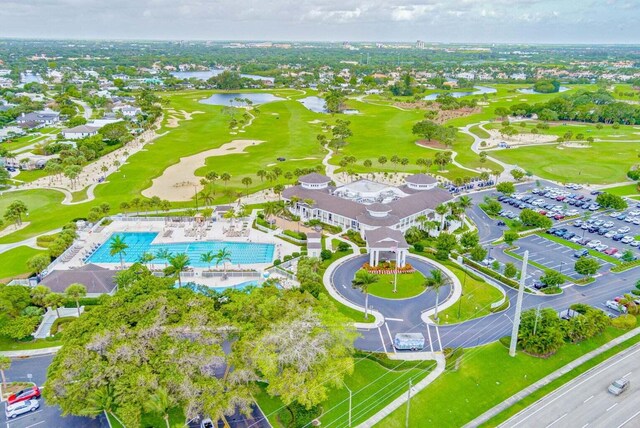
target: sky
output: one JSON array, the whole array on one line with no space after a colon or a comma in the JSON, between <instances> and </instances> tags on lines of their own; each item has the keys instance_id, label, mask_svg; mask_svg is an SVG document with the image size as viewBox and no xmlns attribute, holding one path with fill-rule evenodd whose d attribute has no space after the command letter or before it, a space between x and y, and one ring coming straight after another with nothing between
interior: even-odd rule
<instances>
[{"instance_id":1,"label":"sky","mask_svg":"<svg viewBox=\"0 0 640 428\"><path fill-rule=\"evenodd\" d=\"M38 38L199 40L281 40L304 41L413 41L468 43L615 43L640 44L640 0L0 0L0 37Z\"/></svg>"}]
</instances>

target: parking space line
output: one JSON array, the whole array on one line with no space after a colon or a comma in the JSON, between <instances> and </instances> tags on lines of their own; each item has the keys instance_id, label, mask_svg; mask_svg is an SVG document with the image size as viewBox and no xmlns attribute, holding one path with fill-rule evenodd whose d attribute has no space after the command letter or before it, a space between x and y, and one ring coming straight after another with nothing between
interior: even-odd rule
<instances>
[{"instance_id":1,"label":"parking space line","mask_svg":"<svg viewBox=\"0 0 640 428\"><path fill-rule=\"evenodd\" d=\"M378 327L378 329L380 337L383 347L385 353L387 353L387 349L384 341L380 327Z\"/></svg>"},{"instance_id":2,"label":"parking space line","mask_svg":"<svg viewBox=\"0 0 640 428\"><path fill-rule=\"evenodd\" d=\"M25 428L30 428L41 424L45 422L46 421L41 421L39 422L38 422L34 424L28 426Z\"/></svg>"},{"instance_id":3,"label":"parking space line","mask_svg":"<svg viewBox=\"0 0 640 428\"><path fill-rule=\"evenodd\" d=\"M392 336L388 327L388 323L383 324L385 325L388 335L392 344L393 344L393 340ZM396 353L396 351L395 346L392 346L394 353Z\"/></svg>"}]
</instances>

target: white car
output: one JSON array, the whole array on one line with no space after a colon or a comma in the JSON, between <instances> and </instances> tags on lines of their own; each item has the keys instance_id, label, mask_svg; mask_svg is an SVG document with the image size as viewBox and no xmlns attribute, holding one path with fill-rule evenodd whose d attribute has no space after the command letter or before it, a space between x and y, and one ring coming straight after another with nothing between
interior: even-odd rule
<instances>
[{"instance_id":1,"label":"white car","mask_svg":"<svg viewBox=\"0 0 640 428\"><path fill-rule=\"evenodd\" d=\"M607 238L611 238L616 235L616 232L614 231L610 231L604 234L606 235L603 235Z\"/></svg>"},{"instance_id":2,"label":"white car","mask_svg":"<svg viewBox=\"0 0 640 428\"><path fill-rule=\"evenodd\" d=\"M602 244L601 241L597 240L592 240L594 241L590 241L587 245L589 248L594 248Z\"/></svg>"},{"instance_id":3,"label":"white car","mask_svg":"<svg viewBox=\"0 0 640 428\"><path fill-rule=\"evenodd\" d=\"M27 413L36 411L40 407L38 400L34 399L23 401L11 405L7 405L5 411L7 418L14 418L20 415Z\"/></svg>"},{"instance_id":4,"label":"white car","mask_svg":"<svg viewBox=\"0 0 640 428\"><path fill-rule=\"evenodd\" d=\"M626 226L624 227L622 227L618 229L618 233L625 234L623 233L628 233L630 230L630 228Z\"/></svg>"},{"instance_id":5,"label":"white car","mask_svg":"<svg viewBox=\"0 0 640 428\"><path fill-rule=\"evenodd\" d=\"M621 213L619 212L613 212L608 215L611 217L617 217L621 215Z\"/></svg>"},{"instance_id":6,"label":"white car","mask_svg":"<svg viewBox=\"0 0 640 428\"><path fill-rule=\"evenodd\" d=\"M581 240L582 240L582 237L578 235L575 236L570 239L570 242L572 242L576 243Z\"/></svg>"},{"instance_id":7,"label":"white car","mask_svg":"<svg viewBox=\"0 0 640 428\"><path fill-rule=\"evenodd\" d=\"M634 240L628 244L633 247L637 247L640 246L640 241Z\"/></svg>"},{"instance_id":8,"label":"white car","mask_svg":"<svg viewBox=\"0 0 640 428\"><path fill-rule=\"evenodd\" d=\"M610 221L608 221L603 224L603 227L607 228L611 228L614 227L614 223Z\"/></svg>"},{"instance_id":9,"label":"white car","mask_svg":"<svg viewBox=\"0 0 640 428\"><path fill-rule=\"evenodd\" d=\"M595 246L595 250L602 252L608 249L609 248L608 245L602 244Z\"/></svg>"},{"instance_id":10,"label":"white car","mask_svg":"<svg viewBox=\"0 0 640 428\"><path fill-rule=\"evenodd\" d=\"M634 211L630 211L629 214L630 216L634 216L635 217L640 216L640 210L632 210Z\"/></svg>"},{"instance_id":11,"label":"white car","mask_svg":"<svg viewBox=\"0 0 640 428\"><path fill-rule=\"evenodd\" d=\"M611 309L620 313L626 313L628 309L624 306L613 300L609 300L605 302L605 306Z\"/></svg>"},{"instance_id":12,"label":"white car","mask_svg":"<svg viewBox=\"0 0 640 428\"><path fill-rule=\"evenodd\" d=\"M640 218L635 218L633 222L634 225L640 225Z\"/></svg>"},{"instance_id":13,"label":"white car","mask_svg":"<svg viewBox=\"0 0 640 428\"><path fill-rule=\"evenodd\" d=\"M632 236L624 236L621 240L622 243L627 244L628 244L635 240L634 239Z\"/></svg>"},{"instance_id":14,"label":"white car","mask_svg":"<svg viewBox=\"0 0 640 428\"><path fill-rule=\"evenodd\" d=\"M634 223L632 222L636 220L636 218L632 217L631 217L626 217L624 221L628 223Z\"/></svg>"}]
</instances>

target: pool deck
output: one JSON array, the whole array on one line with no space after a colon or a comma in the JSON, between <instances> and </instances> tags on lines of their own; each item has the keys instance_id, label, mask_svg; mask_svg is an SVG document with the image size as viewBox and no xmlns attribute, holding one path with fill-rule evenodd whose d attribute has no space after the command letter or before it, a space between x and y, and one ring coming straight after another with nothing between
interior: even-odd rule
<instances>
[{"instance_id":1,"label":"pool deck","mask_svg":"<svg viewBox=\"0 0 640 428\"><path fill-rule=\"evenodd\" d=\"M300 251L299 247L276 237L272 234L253 229L251 225L253 218L246 221L236 220L231 222L226 220L199 222L194 221L176 222L162 218L147 218L142 219L130 218L126 219L114 219L112 223L94 232L81 230L74 244L77 250L77 254L65 261L61 260L54 266L52 270L68 270L80 267L85 264L84 260L96 249L107 241L112 234L126 232L153 232L159 234L153 239L152 244L162 244L204 242L230 242L275 244L273 257L282 259L286 255ZM193 277L183 277L183 281L192 281L203 285L219 287L231 286L252 280L257 280L256 276L241 276L240 270L252 270L261 273L272 263L255 263L251 264L234 265L226 264L226 270L229 274L226 280L220 277L203 277L202 273L208 268L192 267ZM93 263L99 266L115 270L121 270L120 263ZM148 266L152 269L164 269L164 263L152 262ZM221 266L213 271L224 271Z\"/></svg>"}]
</instances>

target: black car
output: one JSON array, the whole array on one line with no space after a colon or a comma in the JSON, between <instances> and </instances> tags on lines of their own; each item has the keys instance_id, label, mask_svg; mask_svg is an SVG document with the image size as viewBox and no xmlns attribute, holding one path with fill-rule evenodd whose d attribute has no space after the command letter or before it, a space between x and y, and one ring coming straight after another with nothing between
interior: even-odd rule
<instances>
[{"instance_id":1,"label":"black car","mask_svg":"<svg viewBox=\"0 0 640 428\"><path fill-rule=\"evenodd\" d=\"M615 241L620 241L624 236L624 234L623 234L617 233L619 234L616 234L611 238Z\"/></svg>"},{"instance_id":2,"label":"black car","mask_svg":"<svg viewBox=\"0 0 640 428\"><path fill-rule=\"evenodd\" d=\"M540 290L547 287L547 285L542 283L539 281L535 281L533 285L534 288Z\"/></svg>"},{"instance_id":3,"label":"black car","mask_svg":"<svg viewBox=\"0 0 640 428\"><path fill-rule=\"evenodd\" d=\"M500 226L504 226L507 224L503 221L498 221L497 225Z\"/></svg>"},{"instance_id":4,"label":"black car","mask_svg":"<svg viewBox=\"0 0 640 428\"><path fill-rule=\"evenodd\" d=\"M551 228L547 230L546 233L551 234L555 234L558 230L557 228Z\"/></svg>"},{"instance_id":5,"label":"black car","mask_svg":"<svg viewBox=\"0 0 640 428\"><path fill-rule=\"evenodd\" d=\"M506 200L504 199L507 199L507 196L503 195L499 195L501 196L498 196L497 200L501 202Z\"/></svg>"},{"instance_id":6,"label":"black car","mask_svg":"<svg viewBox=\"0 0 640 428\"><path fill-rule=\"evenodd\" d=\"M605 235L608 231L608 229L603 227L600 227L598 231L597 230L598 235L603 236L601 235Z\"/></svg>"},{"instance_id":7,"label":"black car","mask_svg":"<svg viewBox=\"0 0 640 428\"><path fill-rule=\"evenodd\" d=\"M576 234L572 232L566 232L565 234L564 232L563 238L568 240L576 236Z\"/></svg>"}]
</instances>

